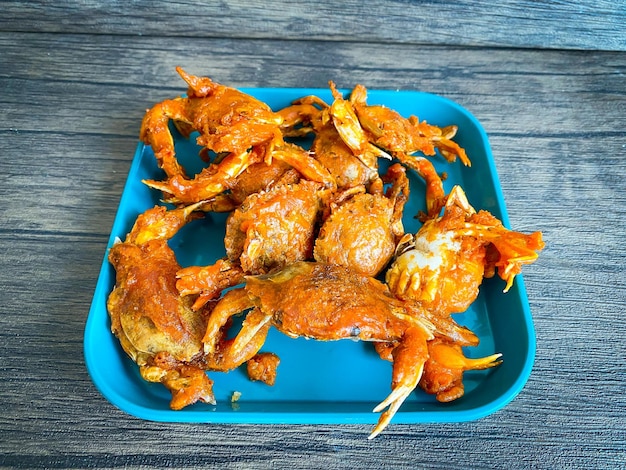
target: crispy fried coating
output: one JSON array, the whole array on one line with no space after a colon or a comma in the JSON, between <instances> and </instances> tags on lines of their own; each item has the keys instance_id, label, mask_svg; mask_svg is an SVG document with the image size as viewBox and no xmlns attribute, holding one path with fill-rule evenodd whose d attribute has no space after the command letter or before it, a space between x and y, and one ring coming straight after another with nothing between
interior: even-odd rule
<instances>
[{"instance_id":1,"label":"crispy fried coating","mask_svg":"<svg viewBox=\"0 0 626 470\"><path fill-rule=\"evenodd\" d=\"M280 358L276 354L270 353L259 353L246 362L248 377L253 381L261 381L266 384L272 386L275 384L277 373L277 368L280 362Z\"/></svg>"},{"instance_id":2,"label":"crispy fried coating","mask_svg":"<svg viewBox=\"0 0 626 470\"><path fill-rule=\"evenodd\" d=\"M227 222L225 241L226 250L230 261L239 260L244 271L253 274L262 274L297 261L309 259L312 255L316 226L322 207L324 193L322 185L308 181L303 181L298 184L281 186L249 196L240 207L231 214Z\"/></svg>"}]
</instances>

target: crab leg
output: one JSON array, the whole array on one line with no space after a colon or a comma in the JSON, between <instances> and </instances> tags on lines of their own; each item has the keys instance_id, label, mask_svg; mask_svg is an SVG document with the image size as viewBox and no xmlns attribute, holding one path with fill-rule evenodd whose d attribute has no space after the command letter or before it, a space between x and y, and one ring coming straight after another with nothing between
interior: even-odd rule
<instances>
[{"instance_id":1,"label":"crab leg","mask_svg":"<svg viewBox=\"0 0 626 470\"><path fill-rule=\"evenodd\" d=\"M335 181L329 171L306 151L297 145L289 144L285 144L275 148L269 155L269 158L275 158L284 162L296 169L307 179L313 181L321 183L328 187L334 185Z\"/></svg>"},{"instance_id":2,"label":"crab leg","mask_svg":"<svg viewBox=\"0 0 626 470\"><path fill-rule=\"evenodd\" d=\"M463 372L470 370L480 370L490 368L498 365L502 362L500 358L503 354L497 353L483 358L469 358L465 357L460 345L439 338L428 343L429 358L426 362L419 386L428 393L436 395L436 399L441 402L448 402L457 399L464 395Z\"/></svg>"},{"instance_id":3,"label":"crab leg","mask_svg":"<svg viewBox=\"0 0 626 470\"><path fill-rule=\"evenodd\" d=\"M211 354L215 352L220 334L221 328L225 326L229 318L242 312L254 306L247 294L241 287L227 292L218 303L213 310L209 318L205 334L202 340L205 354Z\"/></svg>"},{"instance_id":4,"label":"crab leg","mask_svg":"<svg viewBox=\"0 0 626 470\"><path fill-rule=\"evenodd\" d=\"M401 238L404 234L404 227L402 221L404 207L409 198L409 181L406 175L405 169L400 164L392 164L383 177L383 182L392 184L388 191L387 197L394 202L394 212L392 218L392 229L397 238Z\"/></svg>"},{"instance_id":5,"label":"crab leg","mask_svg":"<svg viewBox=\"0 0 626 470\"><path fill-rule=\"evenodd\" d=\"M444 206L446 198L441 177L437 173L431 161L423 157L417 156L411 156L405 153L397 152L393 154L402 164L415 171L426 183L426 205L428 217L436 217Z\"/></svg>"},{"instance_id":6,"label":"crab leg","mask_svg":"<svg viewBox=\"0 0 626 470\"><path fill-rule=\"evenodd\" d=\"M402 404L419 383L428 354L427 341L433 336L421 327L408 327L398 346L393 350L393 365L392 392L386 399L374 408L373 412L379 412L386 408L389 408L382 413L376 426L368 438L372 439L382 432L389 423Z\"/></svg>"},{"instance_id":7,"label":"crab leg","mask_svg":"<svg viewBox=\"0 0 626 470\"><path fill-rule=\"evenodd\" d=\"M443 136L442 137L433 139L434 146L438 149L443 157L450 162L454 162L456 160L457 156L465 166L471 166L471 162L467 156L465 150L461 147L455 142Z\"/></svg>"},{"instance_id":8,"label":"crab leg","mask_svg":"<svg viewBox=\"0 0 626 470\"><path fill-rule=\"evenodd\" d=\"M254 356L263 345L271 324L267 321L263 322L257 320L264 315L257 309L252 310L243 324L242 332L246 331L244 342L236 340L240 337L234 339L224 340L221 331L231 317L241 313L253 306L253 302L248 296L245 290L238 288L226 293L211 313L203 340L204 346L204 351L207 356L208 367L213 370L226 371L236 368Z\"/></svg>"},{"instance_id":9,"label":"crab leg","mask_svg":"<svg viewBox=\"0 0 626 470\"><path fill-rule=\"evenodd\" d=\"M335 87L334 83L330 82L331 90L335 99L330 108L330 114L335 127L345 143L354 153L359 160L368 167L372 169L376 169L378 156L391 160L391 156L380 148L370 142L357 116L351 103L343 99Z\"/></svg>"},{"instance_id":10,"label":"crab leg","mask_svg":"<svg viewBox=\"0 0 626 470\"><path fill-rule=\"evenodd\" d=\"M281 126L281 130L284 136L295 137L300 137L305 136L314 131L311 121L321 114L321 110L312 103L297 102L276 112L283 120ZM324 108L329 107L325 103L321 102Z\"/></svg>"},{"instance_id":11,"label":"crab leg","mask_svg":"<svg viewBox=\"0 0 626 470\"><path fill-rule=\"evenodd\" d=\"M207 77L200 77L191 75L186 72L180 66L176 66L176 71L187 84L195 97L206 97L221 87L222 88L227 88L216 83Z\"/></svg>"},{"instance_id":12,"label":"crab leg","mask_svg":"<svg viewBox=\"0 0 626 470\"><path fill-rule=\"evenodd\" d=\"M461 235L479 237L489 242L495 247L499 254L499 259L495 264L498 269L498 273L501 278L507 282L504 290L506 294L513 284L515 276L521 272L521 266L525 264L532 264L538 257L538 250L543 249L544 245L541 232L535 232L531 234L525 234L509 230L503 226L499 225L494 226L466 223L464 228L457 230L457 234Z\"/></svg>"},{"instance_id":13,"label":"crab leg","mask_svg":"<svg viewBox=\"0 0 626 470\"><path fill-rule=\"evenodd\" d=\"M216 352L207 358L207 362L209 369L219 371L228 371L236 368L253 358L263 346L271 325L268 321L255 329L254 334L249 335L247 344L239 345L235 345L235 339L223 340L219 342Z\"/></svg>"},{"instance_id":14,"label":"crab leg","mask_svg":"<svg viewBox=\"0 0 626 470\"><path fill-rule=\"evenodd\" d=\"M499 359L503 354L499 353L480 358L468 358L464 356L458 344L447 344L441 341L429 345L429 353L434 361L441 364L446 367L467 370L480 370L493 367L501 362Z\"/></svg>"},{"instance_id":15,"label":"crab leg","mask_svg":"<svg viewBox=\"0 0 626 470\"><path fill-rule=\"evenodd\" d=\"M167 202L176 203L192 203L202 200L209 200L216 197L228 189L235 179L249 167L256 163L262 162L262 156L259 151L254 149L239 154L231 153L218 164L212 165L201 172L192 179L188 179L183 175L175 175L164 181L152 180L142 180L147 185L169 195L166 199ZM306 179L324 184L326 186L334 186L334 178L322 165L303 149L295 145L286 144L275 147L271 152L266 154L265 159L268 164L274 158L290 165L303 175Z\"/></svg>"},{"instance_id":16,"label":"crab leg","mask_svg":"<svg viewBox=\"0 0 626 470\"><path fill-rule=\"evenodd\" d=\"M180 121L189 124L191 123L185 112L181 99L164 100L147 111L143 119L140 132L140 139L147 145L151 146L154 152L159 167L163 169L168 177L178 176L185 176L185 172L176 159L175 154L175 150L173 138L168 129L168 124L170 120Z\"/></svg>"},{"instance_id":17,"label":"crab leg","mask_svg":"<svg viewBox=\"0 0 626 470\"><path fill-rule=\"evenodd\" d=\"M171 409L175 410L179 410L198 401L215 405L216 403L212 388L213 382L207 375L205 371L199 368L190 366L184 366L176 370L172 370L166 371L160 381L172 394L172 398L170 404ZM144 373L144 369L142 368L142 377L150 382L149 374Z\"/></svg>"},{"instance_id":18,"label":"crab leg","mask_svg":"<svg viewBox=\"0 0 626 470\"><path fill-rule=\"evenodd\" d=\"M230 354L235 357L240 357L248 348L250 343L255 341L253 340L260 336L261 341L259 348L263 343L268 331L272 318L272 314L265 314L260 309L256 308L249 313L243 323L242 328L238 335L235 338L230 348Z\"/></svg>"},{"instance_id":19,"label":"crab leg","mask_svg":"<svg viewBox=\"0 0 626 470\"><path fill-rule=\"evenodd\" d=\"M484 211L477 213L469 203L465 193L458 184L451 191L446 204L446 208L457 205L471 215L472 219L454 230L454 235L458 237L466 236L478 238L493 245L500 256L495 263L499 276L506 281L505 294L511 287L516 275L520 273L523 265L533 263L538 257L538 251L542 250L545 245L543 241L541 232L526 234L510 230L503 226L502 222Z\"/></svg>"},{"instance_id":20,"label":"crab leg","mask_svg":"<svg viewBox=\"0 0 626 470\"><path fill-rule=\"evenodd\" d=\"M172 203L192 203L203 200L208 200L215 197L228 189L228 183L241 174L245 169L258 160L255 152L247 151L240 154L231 154L222 160L219 165L213 165L205 169L192 179L187 178L181 174L172 176L164 181L150 180L141 181L148 186L170 195L166 200Z\"/></svg>"},{"instance_id":21,"label":"crab leg","mask_svg":"<svg viewBox=\"0 0 626 470\"><path fill-rule=\"evenodd\" d=\"M243 281L244 277L244 273L240 265L233 263L227 257L219 260L213 265L204 267L196 266L190 266L182 269L177 272L177 281L176 286L181 295L201 294L194 303L192 309L197 310L210 300L218 296L225 289L236 285Z\"/></svg>"},{"instance_id":22,"label":"crab leg","mask_svg":"<svg viewBox=\"0 0 626 470\"><path fill-rule=\"evenodd\" d=\"M127 237L126 242L137 245L141 245L151 240L167 240L173 237L189 220L193 212L199 209L203 205L203 201L180 209L167 210L165 207L159 206L152 208L139 215L133 227Z\"/></svg>"}]
</instances>

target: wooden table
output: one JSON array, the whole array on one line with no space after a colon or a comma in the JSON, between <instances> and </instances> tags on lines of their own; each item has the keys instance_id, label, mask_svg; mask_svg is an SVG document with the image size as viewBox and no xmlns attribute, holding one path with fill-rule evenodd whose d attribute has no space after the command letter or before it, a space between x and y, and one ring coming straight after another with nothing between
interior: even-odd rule
<instances>
[{"instance_id":1,"label":"wooden table","mask_svg":"<svg viewBox=\"0 0 626 470\"><path fill-rule=\"evenodd\" d=\"M624 286L626 219L626 5L623 0L594 2L450 2L350 1L337 8L334 2L198 2L85 2L2 2L0 17L0 163L2 184L0 290L2 296L0 342L0 466L4 468L514 468L623 468L626 464L626 290ZM458 102L479 119L489 135L512 226L519 231L543 230L547 246L537 263L527 268L524 277L536 327L537 351L534 369L523 391L505 408L480 420L466 423L393 425L374 441L367 441L368 425L225 425L158 423L133 418L108 403L93 386L82 359L83 331L108 238L146 108L183 90L175 65L235 87L325 87L329 78L347 89L360 82L372 89L419 90L439 94Z\"/></svg>"}]
</instances>

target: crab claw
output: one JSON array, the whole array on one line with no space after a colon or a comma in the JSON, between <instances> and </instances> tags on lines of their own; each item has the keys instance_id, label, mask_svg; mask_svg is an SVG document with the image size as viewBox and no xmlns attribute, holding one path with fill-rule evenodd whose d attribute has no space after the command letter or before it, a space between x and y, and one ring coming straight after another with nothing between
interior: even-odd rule
<instances>
[{"instance_id":1,"label":"crab claw","mask_svg":"<svg viewBox=\"0 0 626 470\"><path fill-rule=\"evenodd\" d=\"M483 358L469 358L464 356L460 348L456 345L451 345L441 342L437 342L429 346L429 354L433 360L447 367L465 370L479 370L489 368L497 365L501 363L499 359L502 355L500 352Z\"/></svg>"},{"instance_id":2,"label":"crab claw","mask_svg":"<svg viewBox=\"0 0 626 470\"><path fill-rule=\"evenodd\" d=\"M204 169L191 180L182 175L175 175L164 181L156 180L142 180L143 183L150 187L161 191L165 194L167 202L182 204L188 204L212 199L229 189L229 183L233 180L252 164L258 162L258 155L254 152L247 150L238 154L232 153L225 157L220 163Z\"/></svg>"},{"instance_id":3,"label":"crab claw","mask_svg":"<svg viewBox=\"0 0 626 470\"><path fill-rule=\"evenodd\" d=\"M176 66L176 71L187 84L189 87L189 94L198 97L204 97L208 96L220 87L225 88L225 87L214 82L209 77L200 77L191 75L186 72L180 66Z\"/></svg>"},{"instance_id":4,"label":"crab claw","mask_svg":"<svg viewBox=\"0 0 626 470\"><path fill-rule=\"evenodd\" d=\"M369 168L373 169L377 169L377 158L382 157L390 160L393 158L386 152L369 142L367 135L361 125L352 105L349 101L343 99L336 88L334 83L330 81L330 85L334 100L330 108L330 113L335 127L345 144L350 148L357 158Z\"/></svg>"},{"instance_id":5,"label":"crab claw","mask_svg":"<svg viewBox=\"0 0 626 470\"><path fill-rule=\"evenodd\" d=\"M425 364L424 371L420 383L421 388L428 393L436 395L436 399L441 402L449 402L457 399L464 395L463 372L470 370L481 370L497 366L502 362L500 353L481 358L466 358L460 346L439 338L428 344L429 357Z\"/></svg>"},{"instance_id":6,"label":"crab claw","mask_svg":"<svg viewBox=\"0 0 626 470\"><path fill-rule=\"evenodd\" d=\"M194 212L200 209L204 202L203 201L181 208L169 210L162 206L157 206L139 215L131 231L128 236L127 241L137 245L141 245L151 240L167 240L176 234L180 228L184 225L191 219Z\"/></svg>"},{"instance_id":7,"label":"crab claw","mask_svg":"<svg viewBox=\"0 0 626 470\"><path fill-rule=\"evenodd\" d=\"M382 432L389 423L402 404L417 386L420 380L428 354L427 341L432 338L432 334L419 326L408 328L402 339L392 353L393 357L393 367L392 392L387 398L374 408L373 412L380 412L386 408L388 409L382 413L376 426L367 439L372 439Z\"/></svg>"}]
</instances>

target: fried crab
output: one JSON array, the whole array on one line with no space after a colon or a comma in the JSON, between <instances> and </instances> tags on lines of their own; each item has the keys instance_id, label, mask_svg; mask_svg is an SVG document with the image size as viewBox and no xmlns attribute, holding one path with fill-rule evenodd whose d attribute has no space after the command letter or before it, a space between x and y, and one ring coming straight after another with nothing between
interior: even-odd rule
<instances>
[{"instance_id":1,"label":"fried crab","mask_svg":"<svg viewBox=\"0 0 626 470\"><path fill-rule=\"evenodd\" d=\"M325 169L300 147L284 142L281 130L282 118L266 104L239 90L216 83L206 77L198 77L188 74L178 67L177 71L188 85L187 96L163 101L157 104L146 112L141 127L140 138L153 149L157 162L168 178L164 181L150 180L143 181L149 186L162 191L166 201L178 204L188 204L212 199L230 189L238 177L249 166L262 162L269 164L276 159L295 167L309 179L329 185L332 180ZM171 120L184 137L189 137L194 131L199 133L196 141L202 148L202 154L206 160L210 160L210 152L216 155L210 165L192 178L188 177L176 158L174 143L168 124Z\"/></svg>"},{"instance_id":2,"label":"fried crab","mask_svg":"<svg viewBox=\"0 0 626 470\"><path fill-rule=\"evenodd\" d=\"M505 292L511 288L515 276L521 272L522 265L533 263L544 246L540 231L528 235L506 229L501 221L488 212L483 210L477 212L469 203L461 186L455 186L448 195L442 215L428 219L415 235L407 234L399 244L394 260L386 273L386 281L391 291L399 298L416 302L431 313L433 317L448 318L453 314L465 312L476 299L484 278L493 277L497 271L499 276L506 281ZM438 400L445 402L460 398L464 393L462 378L466 370L489 368L499 364L499 354L480 359L469 359L464 356L461 346L476 346L478 342L465 344L461 341L439 341L429 344L429 359L425 364L424 373L420 386L428 393L435 394Z\"/></svg>"},{"instance_id":3,"label":"fried crab","mask_svg":"<svg viewBox=\"0 0 626 470\"><path fill-rule=\"evenodd\" d=\"M464 312L476 298L483 279L493 277L496 272L506 282L505 293L512 287L515 276L520 273L523 265L533 263L538 257L538 252L544 248L541 231L526 235L505 228L501 221L485 210L476 211L469 203L461 186L454 186L447 198L443 215L427 220L415 236L409 235L399 244L395 259L386 274L386 281L396 296L417 301L424 307L442 316Z\"/></svg>"},{"instance_id":4,"label":"fried crab","mask_svg":"<svg viewBox=\"0 0 626 470\"><path fill-rule=\"evenodd\" d=\"M225 245L227 257L210 266L191 266L180 270L177 274L178 279L177 286L182 295L199 294L194 308L198 308L209 300L218 297L225 288L233 286L243 281L245 275L263 274L312 257L317 226L328 191L318 183L304 180L299 183L279 186L248 196L241 206L229 215L226 225Z\"/></svg>"},{"instance_id":5,"label":"fried crab","mask_svg":"<svg viewBox=\"0 0 626 470\"><path fill-rule=\"evenodd\" d=\"M204 372L202 339L206 328L206 322L202 312L192 309L191 299L181 296L176 287L176 272L181 268L167 242L192 216L198 205L169 211L164 207L159 206L149 209L138 217L126 240L115 243L110 250L109 259L116 272L116 284L108 299L107 306L111 321L111 330L118 339L124 351L137 363L142 377L148 381L162 383L172 392L171 409L180 409L197 401L215 404L212 388L212 382Z\"/></svg>"},{"instance_id":6,"label":"fried crab","mask_svg":"<svg viewBox=\"0 0 626 470\"><path fill-rule=\"evenodd\" d=\"M369 438L375 437L384 429L405 400L418 384L422 373L424 363L428 357L427 341L433 338L434 327L420 309L394 298L385 285L373 278L359 274L345 267L323 263L297 262L273 274L248 277L244 287L228 291L214 308L208 322L204 341L205 354L213 354L217 346L215 338L231 317L250 309L240 331L235 338L231 351L236 355L249 344L250 339L256 337L260 329L270 325L290 337L304 337L325 341L344 339L392 343L393 347L392 393L375 408L374 412L384 411Z\"/></svg>"},{"instance_id":7,"label":"fried crab","mask_svg":"<svg viewBox=\"0 0 626 470\"><path fill-rule=\"evenodd\" d=\"M404 205L408 199L409 183L403 167L398 164L393 164L382 178L391 185L385 193L367 193L362 185L360 191L350 195L344 200L333 202L330 206L330 214L323 223L315 242L314 257L316 261L346 266L362 274L376 276L384 269L394 254L397 243L404 234L402 219Z\"/></svg>"}]
</instances>

